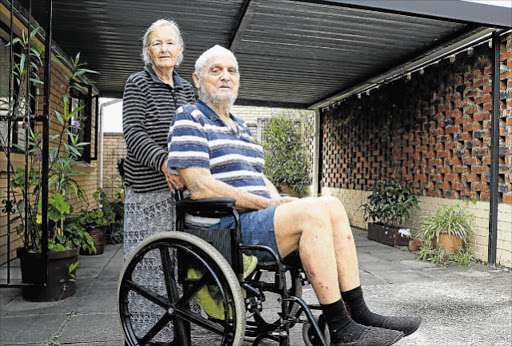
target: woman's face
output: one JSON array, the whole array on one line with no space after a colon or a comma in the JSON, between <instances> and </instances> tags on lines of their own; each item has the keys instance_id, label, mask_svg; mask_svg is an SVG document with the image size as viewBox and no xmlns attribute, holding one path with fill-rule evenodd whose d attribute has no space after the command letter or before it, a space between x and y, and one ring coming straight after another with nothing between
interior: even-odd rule
<instances>
[{"instance_id":1,"label":"woman's face","mask_svg":"<svg viewBox=\"0 0 512 346\"><path fill-rule=\"evenodd\" d=\"M178 38L174 29L169 26L160 26L153 31L150 35L149 52L152 62L154 68L161 69L165 69L174 68L178 59L182 52L183 45L178 43Z\"/></svg>"}]
</instances>

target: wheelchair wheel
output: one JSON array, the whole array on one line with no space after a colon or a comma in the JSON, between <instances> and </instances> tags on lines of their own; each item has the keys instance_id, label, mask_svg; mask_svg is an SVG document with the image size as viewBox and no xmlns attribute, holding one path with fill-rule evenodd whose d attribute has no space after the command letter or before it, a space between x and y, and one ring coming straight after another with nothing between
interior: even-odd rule
<instances>
[{"instance_id":1,"label":"wheelchair wheel","mask_svg":"<svg viewBox=\"0 0 512 346\"><path fill-rule=\"evenodd\" d=\"M315 332L314 328L312 327L311 323L307 322L308 323L304 323L302 333L304 342L306 346L316 346L321 345L318 336ZM315 317L315 320L321 332L322 332L327 345L330 345L330 336L326 322L324 316L320 315L319 317Z\"/></svg>"},{"instance_id":2,"label":"wheelchair wheel","mask_svg":"<svg viewBox=\"0 0 512 346\"><path fill-rule=\"evenodd\" d=\"M245 329L245 307L241 288L237 277L224 257L212 246L198 237L182 232L165 232L153 236L140 243L126 260L122 270L118 286L118 302L119 316L127 344L132 345L242 345ZM146 261L157 262L162 274L162 282L155 284L151 277L142 274ZM157 319L148 327L146 322L142 327L138 317L146 318L148 310L154 316L157 311ZM143 305L143 311L139 311Z\"/></svg>"}]
</instances>

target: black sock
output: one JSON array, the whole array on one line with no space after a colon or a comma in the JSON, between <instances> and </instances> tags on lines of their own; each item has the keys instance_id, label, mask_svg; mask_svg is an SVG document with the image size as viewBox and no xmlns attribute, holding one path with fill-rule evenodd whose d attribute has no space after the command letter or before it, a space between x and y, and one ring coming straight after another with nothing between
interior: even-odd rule
<instances>
[{"instance_id":1,"label":"black sock","mask_svg":"<svg viewBox=\"0 0 512 346\"><path fill-rule=\"evenodd\" d=\"M364 300L363 294L361 286L358 287L346 292L342 292L342 297L344 301L349 314L354 321L363 325L367 326L382 327L386 318L386 317L372 312L369 310Z\"/></svg>"},{"instance_id":2,"label":"black sock","mask_svg":"<svg viewBox=\"0 0 512 346\"><path fill-rule=\"evenodd\" d=\"M329 304L321 304L322 311L328 325L331 338L331 343L335 343L344 342L344 343L353 342L359 339L366 329L366 327L356 323L349 316L342 300L341 299L336 302Z\"/></svg>"}]
</instances>

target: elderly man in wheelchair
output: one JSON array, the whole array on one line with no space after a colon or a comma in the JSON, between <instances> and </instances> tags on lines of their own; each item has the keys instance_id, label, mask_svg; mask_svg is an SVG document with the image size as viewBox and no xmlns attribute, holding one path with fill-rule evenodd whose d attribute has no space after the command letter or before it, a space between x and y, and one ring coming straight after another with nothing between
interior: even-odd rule
<instances>
[{"instance_id":1,"label":"elderly man in wheelchair","mask_svg":"<svg viewBox=\"0 0 512 346\"><path fill-rule=\"evenodd\" d=\"M392 317L376 314L367 307L361 290L355 244L345 209L338 199L329 197L295 199L281 196L269 180L262 173L264 158L261 146L256 144L245 124L229 112L237 96L240 77L236 57L228 50L217 45L203 53L196 62L193 77L200 97L196 104L183 106L178 110L170 130L168 168L177 170L186 185L190 198L178 202L178 231L159 234L141 243L125 263L119 285L119 312L127 343L133 345L169 344L180 345L241 345L244 341L256 346L264 339L276 341L281 345L290 345L290 328L299 323L303 324L303 337L306 345L391 345L417 330L421 322L420 317ZM155 304L155 310L162 311L162 318L148 331L141 333L130 323L130 295L141 295ZM152 292L144 287L144 280L136 275L143 258L154 251L165 276L161 292ZM308 305L300 298L302 286L306 281L311 283L320 304ZM277 294L281 310L272 317L264 311L265 300L272 294ZM152 341L168 323L174 327L173 341L157 343Z\"/></svg>"}]
</instances>

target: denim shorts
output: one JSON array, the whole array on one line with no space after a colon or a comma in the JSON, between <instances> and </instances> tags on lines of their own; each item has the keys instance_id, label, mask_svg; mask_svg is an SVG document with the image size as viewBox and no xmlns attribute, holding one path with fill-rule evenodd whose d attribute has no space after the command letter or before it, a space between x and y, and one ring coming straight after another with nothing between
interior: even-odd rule
<instances>
[{"instance_id":1,"label":"denim shorts","mask_svg":"<svg viewBox=\"0 0 512 346\"><path fill-rule=\"evenodd\" d=\"M264 245L270 247L279 255L279 253L275 237L274 222L274 217L276 206L274 206L266 209L240 214L241 228L241 232L242 242L247 245ZM210 226L210 228L217 229L235 228L234 217L222 217L220 223ZM249 254L257 256L260 261L268 261L273 259L269 252L262 251L249 252Z\"/></svg>"}]
</instances>

